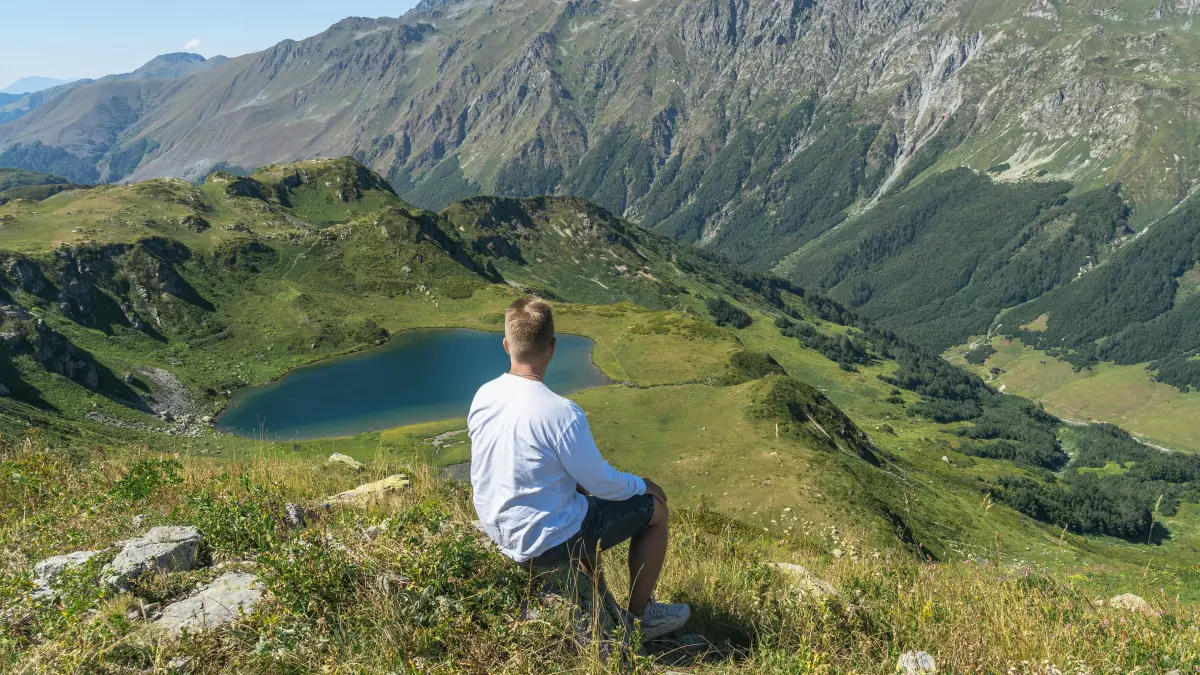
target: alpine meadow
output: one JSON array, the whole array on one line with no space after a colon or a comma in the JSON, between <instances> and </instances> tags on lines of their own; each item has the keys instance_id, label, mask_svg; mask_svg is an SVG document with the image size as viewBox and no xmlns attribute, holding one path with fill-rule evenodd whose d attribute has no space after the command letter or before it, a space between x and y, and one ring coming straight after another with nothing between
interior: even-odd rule
<instances>
[{"instance_id":1,"label":"alpine meadow","mask_svg":"<svg viewBox=\"0 0 1200 675\"><path fill-rule=\"evenodd\" d=\"M346 18L320 34L236 57L162 54L134 71L0 96L0 671L16 673L1200 673L1200 100L1193 93L1200 39L1193 0L425 0L398 18ZM602 453L619 470L654 478L670 496L670 545L656 597L692 607L685 628L647 642L623 609L631 588L623 544L605 555L602 576L567 565L546 572L513 562L484 534L473 498L467 407L477 383L503 373L505 309L527 295L549 300L564 345L546 383L579 404ZM472 345L470 355L425 357L451 345Z\"/></svg>"}]
</instances>

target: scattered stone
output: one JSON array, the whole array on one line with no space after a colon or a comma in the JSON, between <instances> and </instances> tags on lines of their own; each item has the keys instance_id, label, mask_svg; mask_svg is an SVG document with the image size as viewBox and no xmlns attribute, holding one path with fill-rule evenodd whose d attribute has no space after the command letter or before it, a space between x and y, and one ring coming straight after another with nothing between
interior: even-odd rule
<instances>
[{"instance_id":1,"label":"scattered stone","mask_svg":"<svg viewBox=\"0 0 1200 675\"><path fill-rule=\"evenodd\" d=\"M906 675L912 675L931 674L937 672L936 662L933 656L926 652L922 651L912 650L901 655L897 665L897 671Z\"/></svg>"},{"instance_id":2,"label":"scattered stone","mask_svg":"<svg viewBox=\"0 0 1200 675\"><path fill-rule=\"evenodd\" d=\"M454 482L458 482L469 483L471 479L471 462L466 462L445 467L439 474L439 478Z\"/></svg>"},{"instance_id":3,"label":"scattered stone","mask_svg":"<svg viewBox=\"0 0 1200 675\"><path fill-rule=\"evenodd\" d=\"M131 520L133 527L139 529L143 526L147 518L147 516L143 514L139 514L133 516Z\"/></svg>"},{"instance_id":4,"label":"scattered stone","mask_svg":"<svg viewBox=\"0 0 1200 675\"><path fill-rule=\"evenodd\" d=\"M263 596L263 586L255 574L233 572L222 575L193 596L165 607L161 617L155 622L156 626L176 635L185 631L197 632L214 628L233 621L252 612Z\"/></svg>"},{"instance_id":5,"label":"scattered stone","mask_svg":"<svg viewBox=\"0 0 1200 675\"><path fill-rule=\"evenodd\" d=\"M330 505L355 506L363 506L398 490L407 487L411 482L404 474L396 474L379 481L365 484L358 487L327 498L326 503Z\"/></svg>"},{"instance_id":6,"label":"scattered stone","mask_svg":"<svg viewBox=\"0 0 1200 675\"><path fill-rule=\"evenodd\" d=\"M949 460L948 456L943 455L941 458L941 461L948 464L950 463L950 458Z\"/></svg>"},{"instance_id":7,"label":"scattered stone","mask_svg":"<svg viewBox=\"0 0 1200 675\"><path fill-rule=\"evenodd\" d=\"M306 519L304 509L295 503L289 503L285 505L285 520L290 527L297 528L304 528L306 525Z\"/></svg>"},{"instance_id":8,"label":"scattered stone","mask_svg":"<svg viewBox=\"0 0 1200 675\"><path fill-rule=\"evenodd\" d=\"M173 671L184 671L187 667L191 660L190 657L174 657L167 664L167 669Z\"/></svg>"},{"instance_id":9,"label":"scattered stone","mask_svg":"<svg viewBox=\"0 0 1200 675\"><path fill-rule=\"evenodd\" d=\"M158 607L158 603L149 603L147 604L140 604L127 610L125 614L125 618L130 621L137 621L151 618L157 613Z\"/></svg>"},{"instance_id":10,"label":"scattered stone","mask_svg":"<svg viewBox=\"0 0 1200 675\"><path fill-rule=\"evenodd\" d=\"M340 453L334 453L328 458L327 463L332 464L341 464L346 466L355 471L362 471L366 468L363 464L351 457Z\"/></svg>"},{"instance_id":11,"label":"scattered stone","mask_svg":"<svg viewBox=\"0 0 1200 675\"><path fill-rule=\"evenodd\" d=\"M1 383L0 384L0 397L7 397L11 396L11 391L8 387Z\"/></svg>"},{"instance_id":12,"label":"scattered stone","mask_svg":"<svg viewBox=\"0 0 1200 675\"><path fill-rule=\"evenodd\" d=\"M101 552L97 551L78 551L67 554L50 557L35 564L34 570L36 588L34 592L34 597L53 597L55 593L52 588L53 584L64 571L82 565Z\"/></svg>"},{"instance_id":13,"label":"scattered stone","mask_svg":"<svg viewBox=\"0 0 1200 675\"><path fill-rule=\"evenodd\" d=\"M812 595L816 597L837 597L841 594L829 583L814 575L801 565L790 563L769 563L768 566L785 573L792 577L797 583L797 589L804 595Z\"/></svg>"},{"instance_id":14,"label":"scattered stone","mask_svg":"<svg viewBox=\"0 0 1200 675\"><path fill-rule=\"evenodd\" d=\"M196 562L197 554L202 537L194 527L182 526L162 526L153 528L142 538L119 542L124 548L106 568L105 583L109 588L119 591L128 591L130 581L149 571L173 572L190 570Z\"/></svg>"},{"instance_id":15,"label":"scattered stone","mask_svg":"<svg viewBox=\"0 0 1200 675\"><path fill-rule=\"evenodd\" d=\"M381 533L386 532L389 528L392 520L388 518L377 525L373 525L366 529L364 533L367 538L374 541Z\"/></svg>"},{"instance_id":16,"label":"scattered stone","mask_svg":"<svg viewBox=\"0 0 1200 675\"><path fill-rule=\"evenodd\" d=\"M1158 613L1148 601L1136 595L1127 593L1111 598L1108 602L1108 606L1132 612L1139 612L1144 614L1153 615Z\"/></svg>"}]
</instances>

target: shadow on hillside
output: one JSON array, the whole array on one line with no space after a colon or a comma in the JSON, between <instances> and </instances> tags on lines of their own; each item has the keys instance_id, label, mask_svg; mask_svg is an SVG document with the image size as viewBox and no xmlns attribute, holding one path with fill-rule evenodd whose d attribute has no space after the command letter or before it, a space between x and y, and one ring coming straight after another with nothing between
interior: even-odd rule
<instances>
[{"instance_id":1,"label":"shadow on hillside","mask_svg":"<svg viewBox=\"0 0 1200 675\"><path fill-rule=\"evenodd\" d=\"M30 405L47 412L58 412L57 408L42 397L38 389L23 380L20 373L8 359L0 359L0 381L10 392L12 398Z\"/></svg>"},{"instance_id":2,"label":"shadow on hillside","mask_svg":"<svg viewBox=\"0 0 1200 675\"><path fill-rule=\"evenodd\" d=\"M1164 544L1172 538L1170 530L1161 523L1156 522L1153 526L1148 540L1150 544L1155 546ZM1146 543L1147 540L1143 540L1136 543Z\"/></svg>"},{"instance_id":3,"label":"shadow on hillside","mask_svg":"<svg viewBox=\"0 0 1200 675\"><path fill-rule=\"evenodd\" d=\"M73 344L76 357L92 366L97 376L95 391L120 404L140 411L150 413L151 409L140 394L109 368L98 360L91 353Z\"/></svg>"},{"instance_id":4,"label":"shadow on hillside","mask_svg":"<svg viewBox=\"0 0 1200 675\"><path fill-rule=\"evenodd\" d=\"M151 237L140 240L140 244L163 262L169 265L174 276L172 280L175 289L170 293L177 298L187 303L209 312L215 311L215 306L207 299L179 273L179 267L193 259L192 251L185 245L179 242L159 237Z\"/></svg>"},{"instance_id":5,"label":"shadow on hillside","mask_svg":"<svg viewBox=\"0 0 1200 675\"><path fill-rule=\"evenodd\" d=\"M675 601L688 603L691 609L691 618L681 631L686 634L700 636L704 642L699 644L681 645L673 641L654 641L646 644L646 653L651 655L659 665L670 667L692 667L706 662L736 660L752 652L756 641L754 629L743 619L724 608L697 599L684 596Z\"/></svg>"}]
</instances>

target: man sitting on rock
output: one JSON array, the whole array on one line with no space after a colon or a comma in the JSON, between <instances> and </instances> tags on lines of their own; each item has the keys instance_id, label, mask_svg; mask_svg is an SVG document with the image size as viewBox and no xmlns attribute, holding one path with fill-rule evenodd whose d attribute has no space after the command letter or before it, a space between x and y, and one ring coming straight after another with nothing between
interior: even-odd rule
<instances>
[{"instance_id":1,"label":"man sitting on rock","mask_svg":"<svg viewBox=\"0 0 1200 675\"><path fill-rule=\"evenodd\" d=\"M665 560L668 541L667 497L661 487L650 480L615 470L600 454L583 409L545 387L544 378L556 346L551 306L539 298L522 298L506 309L504 346L511 359L510 371L480 387L471 405L467 424L472 444L471 476L476 510L486 533L511 559L537 567L551 567L577 560L591 576L598 566L600 552L630 539L628 566L632 585L628 613L640 622L644 639L651 640L680 628L690 618L688 605L657 603L651 598Z\"/></svg>"}]
</instances>

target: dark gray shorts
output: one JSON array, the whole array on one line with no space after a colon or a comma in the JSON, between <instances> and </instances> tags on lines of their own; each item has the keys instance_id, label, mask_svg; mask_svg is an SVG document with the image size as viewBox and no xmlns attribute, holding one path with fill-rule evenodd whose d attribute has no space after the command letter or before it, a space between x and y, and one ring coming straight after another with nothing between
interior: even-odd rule
<instances>
[{"instance_id":1,"label":"dark gray shorts","mask_svg":"<svg viewBox=\"0 0 1200 675\"><path fill-rule=\"evenodd\" d=\"M528 563L535 567L552 567L561 565L573 559L585 558L591 561L597 549L607 550L642 533L647 529L654 514L655 499L647 494L620 501L610 501L587 496L588 507L579 532L564 542L544 552Z\"/></svg>"}]
</instances>

